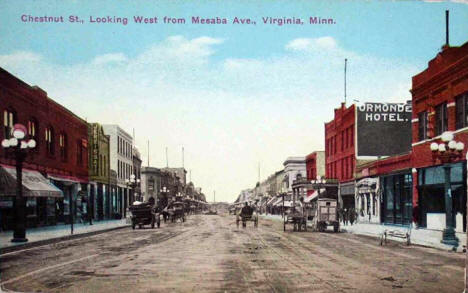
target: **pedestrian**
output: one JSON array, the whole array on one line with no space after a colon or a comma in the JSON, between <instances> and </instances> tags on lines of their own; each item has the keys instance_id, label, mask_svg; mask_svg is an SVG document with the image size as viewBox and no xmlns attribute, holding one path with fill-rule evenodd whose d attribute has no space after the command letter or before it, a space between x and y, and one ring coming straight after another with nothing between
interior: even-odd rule
<instances>
[{"instance_id":1,"label":"pedestrian","mask_svg":"<svg viewBox=\"0 0 468 293\"><path fill-rule=\"evenodd\" d=\"M347 227L348 223L348 210L345 208L344 207L343 214L343 221L344 225L346 225Z\"/></svg>"},{"instance_id":2,"label":"pedestrian","mask_svg":"<svg viewBox=\"0 0 468 293\"><path fill-rule=\"evenodd\" d=\"M356 213L354 209L350 209L350 214L349 221L350 219L350 223L352 226L354 222L356 217Z\"/></svg>"}]
</instances>

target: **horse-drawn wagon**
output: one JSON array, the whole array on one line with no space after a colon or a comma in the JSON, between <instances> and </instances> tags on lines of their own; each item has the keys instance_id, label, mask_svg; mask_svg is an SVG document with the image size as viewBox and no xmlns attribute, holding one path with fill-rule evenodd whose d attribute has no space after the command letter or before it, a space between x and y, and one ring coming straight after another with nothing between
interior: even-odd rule
<instances>
[{"instance_id":1,"label":"horse-drawn wagon","mask_svg":"<svg viewBox=\"0 0 468 293\"><path fill-rule=\"evenodd\" d=\"M313 212L314 216L313 217L312 224L315 230L322 232L326 230L328 226L333 226L334 233L339 231L339 221L337 205L337 200L329 198L318 198L314 206Z\"/></svg>"},{"instance_id":2,"label":"horse-drawn wagon","mask_svg":"<svg viewBox=\"0 0 468 293\"><path fill-rule=\"evenodd\" d=\"M250 221L254 223L254 227L258 228L258 216L254 209L251 207L247 205L242 208L236 216L236 224L238 229L240 224L242 221L242 227L244 228L247 226L247 222Z\"/></svg>"},{"instance_id":3,"label":"horse-drawn wagon","mask_svg":"<svg viewBox=\"0 0 468 293\"><path fill-rule=\"evenodd\" d=\"M128 208L131 214L131 218L132 228L133 230L138 225L141 230L143 225L151 225L151 228L154 228L156 224L159 229L160 225L160 214L156 212L154 206L150 203L144 203L136 202Z\"/></svg>"}]
</instances>

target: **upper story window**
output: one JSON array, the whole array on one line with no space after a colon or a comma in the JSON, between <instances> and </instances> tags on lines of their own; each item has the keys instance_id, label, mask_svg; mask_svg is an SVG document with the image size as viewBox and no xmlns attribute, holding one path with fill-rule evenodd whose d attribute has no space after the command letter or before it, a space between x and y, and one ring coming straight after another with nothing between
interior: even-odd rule
<instances>
[{"instance_id":1,"label":"upper story window","mask_svg":"<svg viewBox=\"0 0 468 293\"><path fill-rule=\"evenodd\" d=\"M77 165L82 166L83 164L83 148L82 141L80 140L78 140L76 146L77 144Z\"/></svg>"},{"instance_id":2,"label":"upper story window","mask_svg":"<svg viewBox=\"0 0 468 293\"><path fill-rule=\"evenodd\" d=\"M459 129L468 126L468 92L466 92L456 98L456 129Z\"/></svg>"},{"instance_id":3,"label":"upper story window","mask_svg":"<svg viewBox=\"0 0 468 293\"><path fill-rule=\"evenodd\" d=\"M67 157L67 136L65 133L61 133L59 136L59 137L60 157L62 161L66 161Z\"/></svg>"},{"instance_id":4,"label":"upper story window","mask_svg":"<svg viewBox=\"0 0 468 293\"><path fill-rule=\"evenodd\" d=\"M425 112L420 112L418 115L418 140L421 141L425 139L427 139L428 121L428 115L427 111L423 111Z\"/></svg>"},{"instance_id":5,"label":"upper story window","mask_svg":"<svg viewBox=\"0 0 468 293\"><path fill-rule=\"evenodd\" d=\"M47 152L49 155L53 155L54 153L54 133L53 128L49 126L45 130L45 139Z\"/></svg>"},{"instance_id":6,"label":"upper story window","mask_svg":"<svg viewBox=\"0 0 468 293\"><path fill-rule=\"evenodd\" d=\"M448 130L448 126L447 107L447 103L442 103L436 107L435 120L436 120L435 129L435 136L440 135L444 132Z\"/></svg>"},{"instance_id":7,"label":"upper story window","mask_svg":"<svg viewBox=\"0 0 468 293\"><path fill-rule=\"evenodd\" d=\"M4 110L4 138L7 139L11 137L12 133L13 126L16 122L16 113L11 109L6 109L8 110Z\"/></svg>"}]
</instances>

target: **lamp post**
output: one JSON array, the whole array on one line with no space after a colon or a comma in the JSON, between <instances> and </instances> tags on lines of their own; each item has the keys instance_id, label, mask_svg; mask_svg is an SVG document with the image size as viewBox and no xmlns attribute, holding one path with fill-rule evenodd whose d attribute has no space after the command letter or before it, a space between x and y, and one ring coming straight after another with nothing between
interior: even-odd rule
<instances>
[{"instance_id":1,"label":"lamp post","mask_svg":"<svg viewBox=\"0 0 468 293\"><path fill-rule=\"evenodd\" d=\"M137 177L133 174L131 174L129 179L126 179L126 185L132 189L133 195L135 194L135 190L136 188L140 183L140 179L136 178ZM141 198L138 198L134 200L138 200Z\"/></svg>"},{"instance_id":2,"label":"lamp post","mask_svg":"<svg viewBox=\"0 0 468 293\"><path fill-rule=\"evenodd\" d=\"M461 142L454 141L454 136L452 132L446 131L441 136L442 143L439 144L435 142L431 143L430 148L435 163L438 159L443 165L445 181L444 185L445 195L446 222L446 226L443 232L443 238L441 242L449 245L458 246L458 239L455 235L452 208L452 197L450 173L451 167L451 162L457 159L461 158L462 152L464 149L464 144Z\"/></svg>"},{"instance_id":3,"label":"lamp post","mask_svg":"<svg viewBox=\"0 0 468 293\"><path fill-rule=\"evenodd\" d=\"M27 139L26 136L27 130L25 126L21 124L14 124L12 131L12 137L8 139L4 139L1 144L7 153L8 152L14 156L16 163L16 176L17 181L15 203L15 227L12 242L27 242L26 233L26 203L23 196L22 179L22 165L27 155L26 150L35 148L37 142L33 139Z\"/></svg>"}]
</instances>

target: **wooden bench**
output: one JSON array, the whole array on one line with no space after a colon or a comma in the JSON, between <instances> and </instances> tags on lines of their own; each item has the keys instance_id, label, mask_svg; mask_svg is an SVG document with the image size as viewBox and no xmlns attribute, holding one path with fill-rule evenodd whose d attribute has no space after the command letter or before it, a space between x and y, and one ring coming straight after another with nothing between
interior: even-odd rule
<instances>
[{"instance_id":1,"label":"wooden bench","mask_svg":"<svg viewBox=\"0 0 468 293\"><path fill-rule=\"evenodd\" d=\"M395 230L391 230L387 229L382 232L380 239L380 244L382 247L383 243L387 244L387 238L391 237L396 238L404 239L406 240L406 244L409 246L411 242L411 224L410 227L406 230L408 231Z\"/></svg>"}]
</instances>

